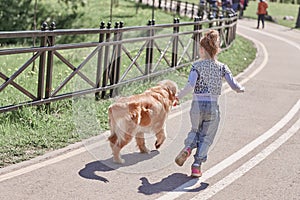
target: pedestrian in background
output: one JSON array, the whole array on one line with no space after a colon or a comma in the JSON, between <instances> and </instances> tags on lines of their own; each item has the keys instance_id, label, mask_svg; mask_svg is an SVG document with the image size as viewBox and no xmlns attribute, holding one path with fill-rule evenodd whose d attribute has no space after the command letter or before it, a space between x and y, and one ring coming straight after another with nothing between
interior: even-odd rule
<instances>
[{"instance_id":1,"label":"pedestrian in background","mask_svg":"<svg viewBox=\"0 0 300 200\"><path fill-rule=\"evenodd\" d=\"M258 18L257 25L257 29L259 29L260 24L260 20L262 23L262 28L264 28L264 25L265 15L267 15L267 11L268 5L266 1L264 0L260 0L260 2L258 4L257 12Z\"/></svg>"},{"instance_id":2,"label":"pedestrian in background","mask_svg":"<svg viewBox=\"0 0 300 200\"><path fill-rule=\"evenodd\" d=\"M248 5L248 0L240 0L240 7L239 12L240 10L239 17L241 20L243 18L244 10L246 10L246 9Z\"/></svg>"},{"instance_id":3,"label":"pedestrian in background","mask_svg":"<svg viewBox=\"0 0 300 200\"><path fill-rule=\"evenodd\" d=\"M206 161L209 148L213 142L214 139L217 132L220 120L220 115L218 102L218 98L221 93L222 85L222 80L224 77L232 89L239 93L244 92L244 88L234 79L228 66L222 63L217 60L217 55L220 49L220 40L218 31L214 30L210 30L200 41L200 60L193 63L186 86L178 93L177 98L179 100L189 93L193 91L193 99L190 111L190 118L192 126L190 131L184 142L184 148L175 159L175 162L180 166L182 166L186 160L191 154L192 150L196 148L196 152L194 156L194 161L191 167L191 176L195 177L199 177L202 175L201 168L201 164Z\"/></svg>"},{"instance_id":4,"label":"pedestrian in background","mask_svg":"<svg viewBox=\"0 0 300 200\"><path fill-rule=\"evenodd\" d=\"M201 16L203 18L206 13L207 15L206 4L206 0L200 0L199 3L198 17L199 16Z\"/></svg>"},{"instance_id":5,"label":"pedestrian in background","mask_svg":"<svg viewBox=\"0 0 300 200\"><path fill-rule=\"evenodd\" d=\"M216 18L218 10L217 1L218 0L208 0L210 7L211 10L214 17L215 18Z\"/></svg>"},{"instance_id":6,"label":"pedestrian in background","mask_svg":"<svg viewBox=\"0 0 300 200\"><path fill-rule=\"evenodd\" d=\"M232 0L232 8L236 13L239 9L240 0Z\"/></svg>"},{"instance_id":7,"label":"pedestrian in background","mask_svg":"<svg viewBox=\"0 0 300 200\"><path fill-rule=\"evenodd\" d=\"M221 3L222 9L223 11L227 11L225 10L232 8L232 0L221 0L222 4Z\"/></svg>"}]
</instances>

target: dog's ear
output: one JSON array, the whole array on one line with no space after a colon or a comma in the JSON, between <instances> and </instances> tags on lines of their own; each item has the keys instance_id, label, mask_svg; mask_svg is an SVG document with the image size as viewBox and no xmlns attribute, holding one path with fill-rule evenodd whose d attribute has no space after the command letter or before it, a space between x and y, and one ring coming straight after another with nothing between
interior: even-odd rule
<instances>
[{"instance_id":1,"label":"dog's ear","mask_svg":"<svg viewBox=\"0 0 300 200\"><path fill-rule=\"evenodd\" d=\"M171 91L173 97L174 96L175 96L178 90L178 87L176 83L172 81L168 80L167 84L170 91Z\"/></svg>"},{"instance_id":2,"label":"dog's ear","mask_svg":"<svg viewBox=\"0 0 300 200\"><path fill-rule=\"evenodd\" d=\"M167 90L169 95L169 99L172 103L172 105L175 101L176 100L177 86L171 85L171 84L165 89Z\"/></svg>"},{"instance_id":3,"label":"dog's ear","mask_svg":"<svg viewBox=\"0 0 300 200\"><path fill-rule=\"evenodd\" d=\"M157 84L164 88L168 91L170 100L173 101L178 90L177 84L173 81L169 80L165 80L161 81Z\"/></svg>"}]
</instances>

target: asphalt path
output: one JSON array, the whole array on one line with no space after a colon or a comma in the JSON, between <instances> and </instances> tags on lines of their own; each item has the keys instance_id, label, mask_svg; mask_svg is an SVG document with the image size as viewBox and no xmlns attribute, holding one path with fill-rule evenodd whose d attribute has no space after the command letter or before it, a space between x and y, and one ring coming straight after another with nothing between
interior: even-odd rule
<instances>
[{"instance_id":1,"label":"asphalt path","mask_svg":"<svg viewBox=\"0 0 300 200\"><path fill-rule=\"evenodd\" d=\"M174 159L183 146L183 142L190 127L189 117L188 113L190 102L184 103L172 110L167 122L167 128L168 136L166 141L158 152L154 146L155 138L147 133L146 144L152 151L148 154L140 154L133 141L121 151L126 162L122 165L112 164L111 151L107 140L108 132L96 137L23 163L0 169L0 199L99 199L103 200L120 199L214 199L218 200L261 199L300 199L300 142L300 32L267 22L264 29L256 29L256 21L244 19L238 21L238 34L252 40L258 51L257 57L246 71L236 77L246 87L246 92L242 94L235 94L226 85L220 98L221 122L216 139L209 153L208 160L203 166L203 176L199 178L190 178L190 166L193 160L192 156L181 168L175 164Z\"/></svg>"}]
</instances>

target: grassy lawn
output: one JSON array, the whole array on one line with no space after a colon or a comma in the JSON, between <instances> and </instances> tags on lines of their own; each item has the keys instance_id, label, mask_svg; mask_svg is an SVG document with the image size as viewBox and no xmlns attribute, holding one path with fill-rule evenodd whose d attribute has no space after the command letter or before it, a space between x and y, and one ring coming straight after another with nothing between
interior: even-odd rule
<instances>
[{"instance_id":1,"label":"grassy lawn","mask_svg":"<svg viewBox=\"0 0 300 200\"><path fill-rule=\"evenodd\" d=\"M280 3L267 1L269 6L268 10L268 14L277 21L278 24L292 28L294 28L295 27L300 5L288 3ZM257 19L256 11L257 11L258 0L254 1L253 0L249 0L249 3L247 8L244 13L244 17L255 19ZM284 20L283 17L285 16L291 16L295 19L291 20ZM200 2L197 0L187 0L187 2L194 3L197 5Z\"/></svg>"},{"instance_id":2,"label":"grassy lawn","mask_svg":"<svg viewBox=\"0 0 300 200\"><path fill-rule=\"evenodd\" d=\"M111 100L94 101L94 95L87 95L85 96L56 102L51 104L51 110L47 113L44 108L37 109L37 107L28 107L15 111L0 114L0 167L4 167L11 164L20 162L37 156L49 151L63 147L86 138L100 134L108 129L107 118L107 107L111 104ZM235 75L242 71L252 62L255 57L256 51L252 43L238 35L231 48L222 52L219 56L219 60L227 64L231 69ZM135 1L121 1L118 7L114 8L114 14L113 21L124 21L126 26L145 25L152 14L151 9L141 5L136 13ZM109 3L100 2L97 0L91 0L84 9L88 11L78 24L78 28L83 28L98 27L100 21L109 21ZM180 88L185 84L189 72L189 68L171 72L158 79L164 79L168 78L177 82ZM134 93L140 93L157 82L153 81L144 83L138 82L127 87L122 90L121 94L128 95ZM155 16L157 24L168 23L173 22L173 16L162 11L156 10ZM0 71L7 69L13 64L7 60L5 65L0 65ZM16 65L26 59L21 56L14 61ZM23 79L31 79L32 75L28 72ZM9 98L2 98L9 102ZM11 72L16 71L12 67ZM186 18L181 21L186 21ZM0 59L6 59L1 57Z\"/></svg>"},{"instance_id":3,"label":"grassy lawn","mask_svg":"<svg viewBox=\"0 0 300 200\"><path fill-rule=\"evenodd\" d=\"M299 5L291 4L286 3L286 4L281 3L269 2L268 1L268 6L269 6L268 10L268 14L274 19L276 20L278 24L292 28L294 28L296 24L297 17L298 15ZM258 1L250 1L248 6L244 13L244 17L252 18L253 19L257 19L257 17L256 13ZM291 20L286 20L282 19L286 16L291 16L295 19Z\"/></svg>"}]
</instances>

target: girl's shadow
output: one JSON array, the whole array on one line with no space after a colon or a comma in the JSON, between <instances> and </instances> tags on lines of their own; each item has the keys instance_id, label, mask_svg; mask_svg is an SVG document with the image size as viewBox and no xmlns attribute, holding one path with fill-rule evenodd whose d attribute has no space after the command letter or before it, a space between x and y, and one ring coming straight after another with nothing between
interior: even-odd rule
<instances>
[{"instance_id":1,"label":"girl's shadow","mask_svg":"<svg viewBox=\"0 0 300 200\"><path fill-rule=\"evenodd\" d=\"M151 159L159 154L159 151L155 150L153 150L148 154L144 154L135 152L135 153L126 154L122 155L122 158L126 160L124 164L119 164L113 163L113 162L112 158L108 158L110 159L96 161L86 164L84 168L79 171L79 175L84 178L88 179L101 181L106 183L110 181L104 177L97 175L96 172L105 172L114 170L119 169L119 168L133 165L143 161Z\"/></svg>"},{"instance_id":2,"label":"girl's shadow","mask_svg":"<svg viewBox=\"0 0 300 200\"><path fill-rule=\"evenodd\" d=\"M175 190L175 189L188 182L192 185L191 186L195 184L198 180L199 179L191 178L191 177L181 173L174 173L165 178L163 178L160 182L154 183L149 183L148 179L144 177L141 178L142 184L138 189L139 193L142 193L146 195L150 195L162 192L170 192ZM185 192L198 192L207 188L209 184L201 182L200 186L194 189L189 190L185 190Z\"/></svg>"}]
</instances>

